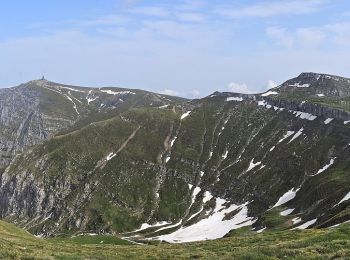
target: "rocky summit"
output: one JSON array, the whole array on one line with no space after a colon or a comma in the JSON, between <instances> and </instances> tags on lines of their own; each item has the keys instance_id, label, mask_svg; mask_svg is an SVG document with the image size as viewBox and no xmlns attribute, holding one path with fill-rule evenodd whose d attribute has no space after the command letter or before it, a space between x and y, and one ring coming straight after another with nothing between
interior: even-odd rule
<instances>
[{"instance_id":1,"label":"rocky summit","mask_svg":"<svg viewBox=\"0 0 350 260\"><path fill-rule=\"evenodd\" d=\"M214 93L204 98L191 100L138 90L111 87L97 88L64 85L44 80L36 80L14 87L0 90L0 182L0 217L41 237L70 236L85 233L100 235L107 234L121 236L128 240L140 242L165 241L172 243L187 242L221 238L239 230L248 229L254 232L283 231L294 229L318 229L330 227L349 221L350 193L350 79L325 74L304 73L262 94Z\"/></svg>"}]
</instances>

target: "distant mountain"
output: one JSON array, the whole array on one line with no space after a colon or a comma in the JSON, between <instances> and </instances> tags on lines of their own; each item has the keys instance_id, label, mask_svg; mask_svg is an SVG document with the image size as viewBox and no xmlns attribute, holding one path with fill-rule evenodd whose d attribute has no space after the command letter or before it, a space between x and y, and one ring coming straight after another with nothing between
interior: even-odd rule
<instances>
[{"instance_id":1,"label":"distant mountain","mask_svg":"<svg viewBox=\"0 0 350 260\"><path fill-rule=\"evenodd\" d=\"M110 88L96 89L62 85L43 80L35 81L0 91L2 131L0 135L2 150L1 158L3 167L0 191L0 216L38 235L48 236L61 234L94 233L122 233L132 239L158 239L173 242L182 242L220 238L236 228L247 227L255 231L314 228L333 226L350 220L349 210L350 188L350 123L349 101L350 85L348 78L312 73L302 74L265 93L252 95L216 92L202 99L188 100L137 90Z\"/></svg>"}]
</instances>

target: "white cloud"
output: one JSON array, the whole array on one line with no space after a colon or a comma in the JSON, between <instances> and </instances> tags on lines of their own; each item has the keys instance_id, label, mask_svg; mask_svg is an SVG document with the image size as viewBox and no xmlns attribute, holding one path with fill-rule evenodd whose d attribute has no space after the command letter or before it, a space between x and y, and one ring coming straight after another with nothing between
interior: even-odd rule
<instances>
[{"instance_id":1,"label":"white cloud","mask_svg":"<svg viewBox=\"0 0 350 260\"><path fill-rule=\"evenodd\" d=\"M276 27L268 27L266 30L267 35L276 40L278 44L282 45L286 47L290 48L293 46L294 42L294 37L292 33L288 32L286 28Z\"/></svg>"},{"instance_id":2,"label":"white cloud","mask_svg":"<svg viewBox=\"0 0 350 260\"><path fill-rule=\"evenodd\" d=\"M278 86L273 80L269 80L267 84L267 88L269 89L274 88Z\"/></svg>"},{"instance_id":3,"label":"white cloud","mask_svg":"<svg viewBox=\"0 0 350 260\"><path fill-rule=\"evenodd\" d=\"M166 95L174 96L178 96L178 92L170 89L163 89L165 90L161 90L160 93Z\"/></svg>"},{"instance_id":4,"label":"white cloud","mask_svg":"<svg viewBox=\"0 0 350 260\"><path fill-rule=\"evenodd\" d=\"M205 20L205 16L199 13L189 13L185 12L187 13L177 13L176 16L180 21L189 22L203 22Z\"/></svg>"},{"instance_id":5,"label":"white cloud","mask_svg":"<svg viewBox=\"0 0 350 260\"><path fill-rule=\"evenodd\" d=\"M230 7L220 8L216 10L216 13L220 14L229 18L234 18L234 19L254 17L262 18L275 16L290 15L298 15L312 13L320 10L327 1L323 0L307 0L309 1L301 0L293 0L291 1L265 1L261 3L253 4L241 7Z\"/></svg>"},{"instance_id":6,"label":"white cloud","mask_svg":"<svg viewBox=\"0 0 350 260\"><path fill-rule=\"evenodd\" d=\"M240 83L231 82L228 86L228 90L231 92L240 93L249 94L253 93L248 87L245 83L241 84Z\"/></svg>"},{"instance_id":7,"label":"white cloud","mask_svg":"<svg viewBox=\"0 0 350 260\"><path fill-rule=\"evenodd\" d=\"M128 10L129 13L137 14L146 16L150 16L163 18L171 16L168 10L162 7L154 6L144 6L142 7L136 7Z\"/></svg>"},{"instance_id":8,"label":"white cloud","mask_svg":"<svg viewBox=\"0 0 350 260\"><path fill-rule=\"evenodd\" d=\"M195 97L193 98L197 98L200 97L200 93L201 95L200 91L199 91L195 89L190 92L190 96Z\"/></svg>"},{"instance_id":9,"label":"white cloud","mask_svg":"<svg viewBox=\"0 0 350 260\"><path fill-rule=\"evenodd\" d=\"M325 30L329 32L330 33L332 37L332 41L337 44L344 45L350 45L350 22L343 22L345 23L340 23L332 24L325 26Z\"/></svg>"}]
</instances>

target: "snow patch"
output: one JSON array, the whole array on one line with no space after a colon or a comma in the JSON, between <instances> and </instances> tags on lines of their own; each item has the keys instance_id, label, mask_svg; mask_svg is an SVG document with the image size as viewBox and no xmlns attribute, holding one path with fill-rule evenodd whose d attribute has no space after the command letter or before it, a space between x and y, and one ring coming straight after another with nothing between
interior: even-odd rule
<instances>
[{"instance_id":1,"label":"snow patch","mask_svg":"<svg viewBox=\"0 0 350 260\"><path fill-rule=\"evenodd\" d=\"M296 133L295 134L292 138L288 143L289 144L290 143L301 135L304 129L302 128Z\"/></svg>"},{"instance_id":2,"label":"snow patch","mask_svg":"<svg viewBox=\"0 0 350 260\"><path fill-rule=\"evenodd\" d=\"M224 154L223 153L222 157L224 160L227 158L229 152L227 149Z\"/></svg>"},{"instance_id":3,"label":"snow patch","mask_svg":"<svg viewBox=\"0 0 350 260\"><path fill-rule=\"evenodd\" d=\"M350 120L346 121L344 121L344 125L345 125L350 122Z\"/></svg>"},{"instance_id":4,"label":"snow patch","mask_svg":"<svg viewBox=\"0 0 350 260\"><path fill-rule=\"evenodd\" d=\"M278 143L281 143L282 142L289 137L295 133L295 131L287 131L287 133L282 137L283 138L279 140Z\"/></svg>"},{"instance_id":5,"label":"snow patch","mask_svg":"<svg viewBox=\"0 0 350 260\"><path fill-rule=\"evenodd\" d=\"M280 213L281 216L286 216L290 214L294 211L294 207L293 209L287 209L281 212Z\"/></svg>"},{"instance_id":6,"label":"snow patch","mask_svg":"<svg viewBox=\"0 0 350 260\"><path fill-rule=\"evenodd\" d=\"M280 93L273 91L269 91L261 95L262 96L264 97L272 95L277 95Z\"/></svg>"},{"instance_id":7,"label":"snow patch","mask_svg":"<svg viewBox=\"0 0 350 260\"><path fill-rule=\"evenodd\" d=\"M274 208L280 206L290 201L295 198L296 194L300 189L301 188L296 189L292 188L292 189L288 191L280 197L276 204L271 208Z\"/></svg>"},{"instance_id":8,"label":"snow patch","mask_svg":"<svg viewBox=\"0 0 350 260\"><path fill-rule=\"evenodd\" d=\"M188 111L181 116L181 120L182 120L189 116L192 111Z\"/></svg>"},{"instance_id":9,"label":"snow patch","mask_svg":"<svg viewBox=\"0 0 350 260\"><path fill-rule=\"evenodd\" d=\"M171 224L170 222L163 221L161 222L157 222L154 224L143 223L140 228L132 232L137 232L147 229L151 228L158 227Z\"/></svg>"},{"instance_id":10,"label":"snow patch","mask_svg":"<svg viewBox=\"0 0 350 260\"><path fill-rule=\"evenodd\" d=\"M107 162L108 161L110 160L116 156L116 154L112 152L113 153L108 154L106 158Z\"/></svg>"},{"instance_id":11,"label":"snow patch","mask_svg":"<svg viewBox=\"0 0 350 260\"><path fill-rule=\"evenodd\" d=\"M177 138L177 136L176 136L171 140L170 145L172 148Z\"/></svg>"},{"instance_id":12,"label":"snow patch","mask_svg":"<svg viewBox=\"0 0 350 260\"><path fill-rule=\"evenodd\" d=\"M269 151L271 152L272 151L276 148L275 147L274 145L273 147L271 147Z\"/></svg>"},{"instance_id":13,"label":"snow patch","mask_svg":"<svg viewBox=\"0 0 350 260\"><path fill-rule=\"evenodd\" d=\"M311 219L313 220L308 221L301 225L292 229L292 230L299 229L305 229L314 224L317 220L317 218L315 219Z\"/></svg>"},{"instance_id":14,"label":"snow patch","mask_svg":"<svg viewBox=\"0 0 350 260\"><path fill-rule=\"evenodd\" d=\"M291 87L306 88L310 86L310 84L302 84L299 82L294 84L288 85Z\"/></svg>"},{"instance_id":15,"label":"snow patch","mask_svg":"<svg viewBox=\"0 0 350 260\"><path fill-rule=\"evenodd\" d=\"M313 176L315 176L323 172L329 168L330 166L334 164L334 160L337 158L335 157L336 158L332 158L329 163L320 169L319 169L317 173L312 175Z\"/></svg>"},{"instance_id":16,"label":"snow patch","mask_svg":"<svg viewBox=\"0 0 350 260\"><path fill-rule=\"evenodd\" d=\"M324 124L328 124L332 121L333 121L334 118L327 118L324 122Z\"/></svg>"},{"instance_id":17,"label":"snow patch","mask_svg":"<svg viewBox=\"0 0 350 260\"><path fill-rule=\"evenodd\" d=\"M302 221L300 217L295 217L297 218L293 218L292 221L293 225L298 223Z\"/></svg>"},{"instance_id":18,"label":"snow patch","mask_svg":"<svg viewBox=\"0 0 350 260\"><path fill-rule=\"evenodd\" d=\"M254 163L253 160L254 162L254 157L251 161L249 166L246 172L250 171L251 170L255 167L261 164L261 162Z\"/></svg>"},{"instance_id":19,"label":"snow patch","mask_svg":"<svg viewBox=\"0 0 350 260\"><path fill-rule=\"evenodd\" d=\"M129 91L118 91L108 90L110 89L106 90L102 90L102 88L100 91L107 94L112 95L119 95L134 94L132 95L136 94L136 93Z\"/></svg>"},{"instance_id":20,"label":"snow patch","mask_svg":"<svg viewBox=\"0 0 350 260\"><path fill-rule=\"evenodd\" d=\"M319 97L324 97L326 95L322 94L315 94Z\"/></svg>"},{"instance_id":21,"label":"snow patch","mask_svg":"<svg viewBox=\"0 0 350 260\"><path fill-rule=\"evenodd\" d=\"M318 117L313 115L312 114L299 111L295 111L292 113L296 115L295 116L300 118L302 119L306 119L312 121L316 119Z\"/></svg>"},{"instance_id":22,"label":"snow patch","mask_svg":"<svg viewBox=\"0 0 350 260\"><path fill-rule=\"evenodd\" d=\"M243 101L243 98L241 97L229 97L225 100L228 101L239 101L237 102Z\"/></svg>"},{"instance_id":23,"label":"snow patch","mask_svg":"<svg viewBox=\"0 0 350 260\"><path fill-rule=\"evenodd\" d=\"M157 239L166 241L172 243L178 243L198 241L221 238L231 230L246 226L252 225L254 221L252 217L248 217L248 212L247 203L241 205L237 205L233 204L231 206L227 207L224 205L229 202L221 198L216 198L216 205L211 215L190 226L182 227L174 232L169 234L160 236L155 239ZM228 220L224 220L225 216L235 210L238 211L235 216Z\"/></svg>"},{"instance_id":24,"label":"snow patch","mask_svg":"<svg viewBox=\"0 0 350 260\"><path fill-rule=\"evenodd\" d=\"M341 199L337 205L341 204L341 203L350 199L350 192L345 196L344 197L342 200Z\"/></svg>"}]
</instances>

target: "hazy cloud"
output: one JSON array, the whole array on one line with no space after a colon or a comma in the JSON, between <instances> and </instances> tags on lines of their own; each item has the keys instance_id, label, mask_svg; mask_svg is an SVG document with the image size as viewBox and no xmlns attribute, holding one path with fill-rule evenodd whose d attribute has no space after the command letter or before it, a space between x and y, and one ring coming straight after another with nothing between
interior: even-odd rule
<instances>
[{"instance_id":1,"label":"hazy cloud","mask_svg":"<svg viewBox=\"0 0 350 260\"><path fill-rule=\"evenodd\" d=\"M292 1L267 1L259 3L252 4L248 4L245 6L235 6L233 7L227 6L224 8L217 8L216 13L223 15L229 18L235 18L233 19L255 17L262 18L274 16L289 15L298 15L312 13L317 11L328 1L318 0L310 0L306 1L302 0L296 0Z\"/></svg>"},{"instance_id":2,"label":"hazy cloud","mask_svg":"<svg viewBox=\"0 0 350 260\"><path fill-rule=\"evenodd\" d=\"M228 89L230 92L241 93L249 94L253 93L248 87L245 83L241 84L239 83L231 82L230 84L229 82Z\"/></svg>"}]
</instances>

